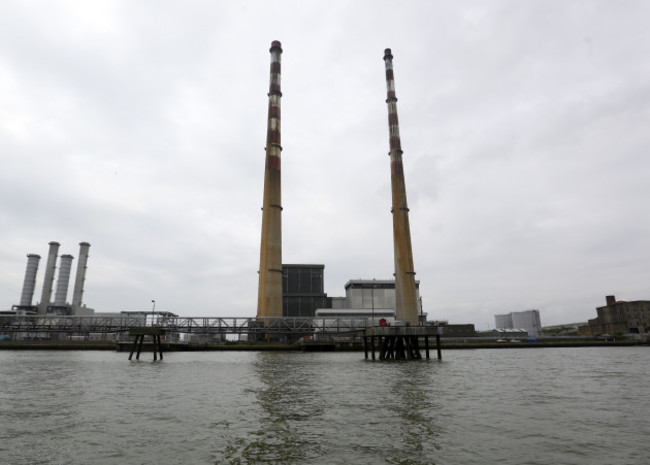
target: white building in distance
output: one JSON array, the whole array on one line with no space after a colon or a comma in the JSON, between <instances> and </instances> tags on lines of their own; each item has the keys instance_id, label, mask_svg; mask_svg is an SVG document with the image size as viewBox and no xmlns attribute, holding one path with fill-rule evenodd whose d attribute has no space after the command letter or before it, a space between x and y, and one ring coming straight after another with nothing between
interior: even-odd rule
<instances>
[{"instance_id":1,"label":"white building in distance","mask_svg":"<svg viewBox=\"0 0 650 465\"><path fill-rule=\"evenodd\" d=\"M527 330L529 336L538 337L542 329L539 310L525 310L527 311L511 312L507 314L495 315L495 328L505 329L520 328Z\"/></svg>"}]
</instances>

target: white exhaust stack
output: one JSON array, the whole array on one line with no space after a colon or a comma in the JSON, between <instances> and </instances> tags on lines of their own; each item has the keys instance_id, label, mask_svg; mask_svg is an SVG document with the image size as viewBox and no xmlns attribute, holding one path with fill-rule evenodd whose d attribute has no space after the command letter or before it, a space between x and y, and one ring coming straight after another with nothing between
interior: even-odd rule
<instances>
[{"instance_id":1,"label":"white exhaust stack","mask_svg":"<svg viewBox=\"0 0 650 465\"><path fill-rule=\"evenodd\" d=\"M49 249L45 272L44 280L41 299L38 309L38 314L44 314L47 312L47 308L51 303L51 297L54 278L59 247L61 245L57 242L53 241L49 243Z\"/></svg>"},{"instance_id":2,"label":"white exhaust stack","mask_svg":"<svg viewBox=\"0 0 650 465\"><path fill-rule=\"evenodd\" d=\"M85 277L87 267L88 255L90 244L86 242L81 242L80 245L79 257L78 261L72 300L73 314L81 307L84 289Z\"/></svg>"},{"instance_id":3,"label":"white exhaust stack","mask_svg":"<svg viewBox=\"0 0 650 465\"><path fill-rule=\"evenodd\" d=\"M60 259L60 264L55 297L54 304L56 306L65 306L66 304L67 295L73 257L72 255L62 255Z\"/></svg>"},{"instance_id":4,"label":"white exhaust stack","mask_svg":"<svg viewBox=\"0 0 650 465\"><path fill-rule=\"evenodd\" d=\"M41 256L34 254L28 254L27 257L28 258L26 270L20 302L20 307L28 306L32 306L32 300L35 289L36 277Z\"/></svg>"}]
</instances>

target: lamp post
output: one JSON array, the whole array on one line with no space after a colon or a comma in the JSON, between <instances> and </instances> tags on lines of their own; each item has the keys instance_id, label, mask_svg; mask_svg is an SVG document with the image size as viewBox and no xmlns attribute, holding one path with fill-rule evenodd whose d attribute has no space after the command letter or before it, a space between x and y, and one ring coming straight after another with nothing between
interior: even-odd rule
<instances>
[{"instance_id":1,"label":"lamp post","mask_svg":"<svg viewBox=\"0 0 650 465\"><path fill-rule=\"evenodd\" d=\"M372 286L371 287L371 316L371 325L374 326L375 326L374 314L374 295L375 283L373 282ZM374 281L374 277L373 280Z\"/></svg>"},{"instance_id":2,"label":"lamp post","mask_svg":"<svg viewBox=\"0 0 650 465\"><path fill-rule=\"evenodd\" d=\"M152 310L152 327L154 324L154 317L155 307L156 301L152 299L151 301L153 305Z\"/></svg>"}]
</instances>

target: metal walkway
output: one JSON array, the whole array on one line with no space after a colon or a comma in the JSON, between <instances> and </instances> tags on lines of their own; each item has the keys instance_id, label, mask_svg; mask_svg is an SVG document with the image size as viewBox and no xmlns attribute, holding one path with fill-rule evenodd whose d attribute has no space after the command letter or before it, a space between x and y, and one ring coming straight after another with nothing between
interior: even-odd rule
<instances>
[{"instance_id":1,"label":"metal walkway","mask_svg":"<svg viewBox=\"0 0 650 465\"><path fill-rule=\"evenodd\" d=\"M170 317L154 315L131 317L60 316L41 316L35 315L25 316L4 315L0 317L0 333L31 332L107 333L126 332L133 329L149 326L168 332L214 335L219 334L247 334L310 335L315 334L332 335L362 332L371 326L370 318L301 318L293 317L271 318L187 317Z\"/></svg>"}]
</instances>

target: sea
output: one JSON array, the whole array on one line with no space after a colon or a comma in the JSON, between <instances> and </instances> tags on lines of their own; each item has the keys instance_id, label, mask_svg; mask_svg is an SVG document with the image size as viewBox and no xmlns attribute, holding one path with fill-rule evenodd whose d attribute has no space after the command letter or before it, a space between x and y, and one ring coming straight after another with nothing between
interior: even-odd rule
<instances>
[{"instance_id":1,"label":"sea","mask_svg":"<svg viewBox=\"0 0 650 465\"><path fill-rule=\"evenodd\" d=\"M105 351L0 351L0 463L16 465L59 464L436 464L448 465L491 464L543 465L596 464L650 464L650 346L617 347L447 350L439 360L385 361L365 360L363 352L304 353L300 352L171 352L155 363L151 353L143 353L138 361L127 361L128 353Z\"/></svg>"}]
</instances>

